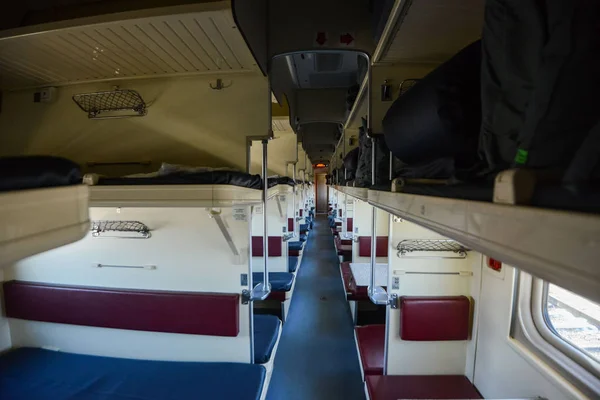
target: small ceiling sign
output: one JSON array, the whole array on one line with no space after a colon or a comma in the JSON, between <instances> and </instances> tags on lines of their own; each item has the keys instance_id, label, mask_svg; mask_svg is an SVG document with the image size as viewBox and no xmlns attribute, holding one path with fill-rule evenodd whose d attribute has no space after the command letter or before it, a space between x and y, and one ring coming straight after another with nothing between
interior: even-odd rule
<instances>
[{"instance_id":1,"label":"small ceiling sign","mask_svg":"<svg viewBox=\"0 0 600 400\"><path fill-rule=\"evenodd\" d=\"M339 35L339 46L342 47L355 47L355 36L354 32L341 32Z\"/></svg>"},{"instance_id":2,"label":"small ceiling sign","mask_svg":"<svg viewBox=\"0 0 600 400\"><path fill-rule=\"evenodd\" d=\"M314 43L315 47L324 47L328 45L329 35L326 31L317 31L315 34L314 39Z\"/></svg>"}]
</instances>

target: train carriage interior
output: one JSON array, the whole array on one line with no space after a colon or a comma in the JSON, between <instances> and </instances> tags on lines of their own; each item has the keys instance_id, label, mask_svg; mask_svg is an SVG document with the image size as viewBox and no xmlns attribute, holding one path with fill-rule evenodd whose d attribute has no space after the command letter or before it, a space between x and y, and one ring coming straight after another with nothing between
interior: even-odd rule
<instances>
[{"instance_id":1,"label":"train carriage interior","mask_svg":"<svg viewBox=\"0 0 600 400\"><path fill-rule=\"evenodd\" d=\"M191 400L347 400L469 399L570 400L600 399L600 102L600 3L593 0L303 0L26 0L0 5L0 400Z\"/></svg>"}]
</instances>

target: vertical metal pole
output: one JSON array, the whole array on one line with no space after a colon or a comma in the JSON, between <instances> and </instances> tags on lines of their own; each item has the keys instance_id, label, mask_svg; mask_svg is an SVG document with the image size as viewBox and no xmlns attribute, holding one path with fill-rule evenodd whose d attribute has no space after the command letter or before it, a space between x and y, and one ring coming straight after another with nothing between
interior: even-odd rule
<instances>
[{"instance_id":1,"label":"vertical metal pole","mask_svg":"<svg viewBox=\"0 0 600 400\"><path fill-rule=\"evenodd\" d=\"M345 157L347 153L346 152L346 147L345 128L342 133L343 147L343 156ZM344 164L344 159L342 159L342 164L344 167L344 186L347 186L347 169Z\"/></svg>"},{"instance_id":2,"label":"vertical metal pole","mask_svg":"<svg viewBox=\"0 0 600 400\"><path fill-rule=\"evenodd\" d=\"M254 329L253 306L253 302L250 301L248 304L249 310L249 321L250 343L250 363L254 365L254 353L255 349L254 342L254 334L253 336ZM247 280L248 284L248 290L252 293L253 287L253 275L252 252L252 247L250 244L248 253L248 276ZM248 206L247 211L250 218L248 218L248 237L251 245L252 237L252 206Z\"/></svg>"},{"instance_id":3,"label":"vertical metal pole","mask_svg":"<svg viewBox=\"0 0 600 400\"><path fill-rule=\"evenodd\" d=\"M389 326L390 316L390 306L386 305L385 339L384 344L384 356L383 371L383 375L387 375L388 354L389 346L389 330L390 324ZM390 214L388 218L388 234L390 238L392 237L393 227L393 216ZM388 281L389 281L390 268L390 264L388 264ZM388 282L388 288L392 287Z\"/></svg>"},{"instance_id":4,"label":"vertical metal pole","mask_svg":"<svg viewBox=\"0 0 600 400\"><path fill-rule=\"evenodd\" d=\"M264 287L266 291L270 291L270 287L268 271L268 237L267 210L268 188L267 164L268 162L267 156L268 146L268 140L262 140L263 150L262 171L263 181L263 245L264 267L264 275L263 277Z\"/></svg>"},{"instance_id":5,"label":"vertical metal pole","mask_svg":"<svg viewBox=\"0 0 600 400\"><path fill-rule=\"evenodd\" d=\"M347 195L348 194L344 193L344 203L343 212L344 220L343 218L344 224L344 233L346 233L348 232L348 228L347 205Z\"/></svg>"},{"instance_id":6,"label":"vertical metal pole","mask_svg":"<svg viewBox=\"0 0 600 400\"><path fill-rule=\"evenodd\" d=\"M391 181L393 178L393 155L391 151L389 153L389 180Z\"/></svg>"},{"instance_id":7,"label":"vertical metal pole","mask_svg":"<svg viewBox=\"0 0 600 400\"><path fill-rule=\"evenodd\" d=\"M297 185L294 185L293 192L293 209L294 213L293 220L293 232L295 238L296 236L296 229L297 225L296 216L297 202L296 197ZM296 181L296 163L294 163L293 166L293 180Z\"/></svg>"},{"instance_id":8,"label":"vertical metal pole","mask_svg":"<svg viewBox=\"0 0 600 400\"><path fill-rule=\"evenodd\" d=\"M305 196L304 201L305 217L305 219L308 214L308 205L307 207L308 198L307 200L308 194L308 187L306 178L306 174L308 167L308 157L306 152L305 154L304 169L304 173L303 171L305 186L304 185Z\"/></svg>"},{"instance_id":9,"label":"vertical metal pole","mask_svg":"<svg viewBox=\"0 0 600 400\"><path fill-rule=\"evenodd\" d=\"M246 173L250 174L251 172L251 150L252 142L251 140L247 140L246 151Z\"/></svg>"},{"instance_id":10,"label":"vertical metal pole","mask_svg":"<svg viewBox=\"0 0 600 400\"><path fill-rule=\"evenodd\" d=\"M370 268L371 266L370 284L368 290L370 295L372 296L374 292L375 285L376 267L376 208L372 206L371 236L371 249ZM371 158L372 166L372 170L371 179L372 185L375 185L376 176L375 169L375 156L376 147L375 149L376 142L374 137L371 138L372 151Z\"/></svg>"}]
</instances>

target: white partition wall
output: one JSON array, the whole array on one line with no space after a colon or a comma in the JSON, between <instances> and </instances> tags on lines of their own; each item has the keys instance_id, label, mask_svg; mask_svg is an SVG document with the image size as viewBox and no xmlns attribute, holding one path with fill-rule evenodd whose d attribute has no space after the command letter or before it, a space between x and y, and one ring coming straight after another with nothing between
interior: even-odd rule
<instances>
[{"instance_id":1,"label":"white partition wall","mask_svg":"<svg viewBox=\"0 0 600 400\"><path fill-rule=\"evenodd\" d=\"M241 275L248 273L250 205L236 208L209 209L203 208L137 208L91 207L90 214L91 221L140 221L150 229L150 238L94 237L91 232L81 241L24 259L5 270L4 280L18 280L63 285L76 285L97 287L194 292L240 293L249 286L241 284ZM249 306L240 304L239 324L240 331L237 337L222 337L134 331L9 319L13 347L24 346L56 348L68 352L130 358L168 360L250 362ZM229 234L230 240L223 235L218 223L219 218Z\"/></svg>"},{"instance_id":2,"label":"white partition wall","mask_svg":"<svg viewBox=\"0 0 600 400\"><path fill-rule=\"evenodd\" d=\"M343 233L351 236L353 233L353 229L350 230L350 219L352 222L352 228L353 228L354 224L354 200L349 196L343 193L343 218L342 231Z\"/></svg>"},{"instance_id":3,"label":"white partition wall","mask_svg":"<svg viewBox=\"0 0 600 400\"><path fill-rule=\"evenodd\" d=\"M278 185L269 189L278 192L267 201L267 231L269 237L281 237L281 256L273 257L269 257L269 272L288 272L288 249L287 242L283 241L283 237L287 234L288 216L288 200L291 195L291 186L287 185ZM254 206L252 214L252 237L263 237L263 213L264 211L262 206ZM254 272L260 272L264 266L264 257L253 255L252 264ZM269 252L274 251L269 243ZM262 249L262 241L260 246Z\"/></svg>"},{"instance_id":4,"label":"white partition wall","mask_svg":"<svg viewBox=\"0 0 600 400\"><path fill-rule=\"evenodd\" d=\"M358 238L361 237L370 237L372 232L372 206L366 202L361 200L354 200L353 213L354 237L352 253L353 255L353 262L358 263L370 263L370 257L360 257ZM376 209L376 236L380 236L387 237L389 233L389 224L390 214L380 209ZM376 263L388 263L388 257L376 257ZM391 254L391 249L387 252Z\"/></svg>"},{"instance_id":5,"label":"white partition wall","mask_svg":"<svg viewBox=\"0 0 600 400\"><path fill-rule=\"evenodd\" d=\"M417 251L434 245L433 240L447 239L438 234L410 222L397 219L391 223L388 283L387 290L390 295L405 296L454 296L463 295L478 299L482 256L476 252L467 252L465 258L461 258L458 253L439 251ZM401 309L390 309L387 322L388 342L387 375L394 375L465 375L465 371L472 370L475 348L475 340L455 341L405 341L400 338L400 317ZM418 250L401 253L397 245L404 241L411 241L416 239L423 240L421 245L403 242ZM477 301L474 304L476 316Z\"/></svg>"}]
</instances>

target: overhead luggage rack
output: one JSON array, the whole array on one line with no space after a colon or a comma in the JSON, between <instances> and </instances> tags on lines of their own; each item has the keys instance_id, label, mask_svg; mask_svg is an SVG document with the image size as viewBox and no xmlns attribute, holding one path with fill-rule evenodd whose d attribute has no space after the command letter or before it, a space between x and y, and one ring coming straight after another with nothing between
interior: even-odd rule
<instances>
[{"instance_id":1,"label":"overhead luggage rack","mask_svg":"<svg viewBox=\"0 0 600 400\"><path fill-rule=\"evenodd\" d=\"M94 237L109 237L124 238L147 239L151 237L150 229L143 223L138 221L120 221L101 220L97 221L93 221L91 230Z\"/></svg>"},{"instance_id":2,"label":"overhead luggage rack","mask_svg":"<svg viewBox=\"0 0 600 400\"><path fill-rule=\"evenodd\" d=\"M124 89L117 89L117 90L98 92L79 94L73 95L73 101L84 111L88 114L88 118L93 119L107 119L146 116L147 110L146 103L138 92L134 90Z\"/></svg>"},{"instance_id":3,"label":"overhead luggage rack","mask_svg":"<svg viewBox=\"0 0 600 400\"><path fill-rule=\"evenodd\" d=\"M399 257L415 255L420 252L437 253L439 252L444 253L450 252L455 254L442 256L442 258L466 258L469 249L454 240L448 239L407 239L398 243L397 248Z\"/></svg>"}]
</instances>

